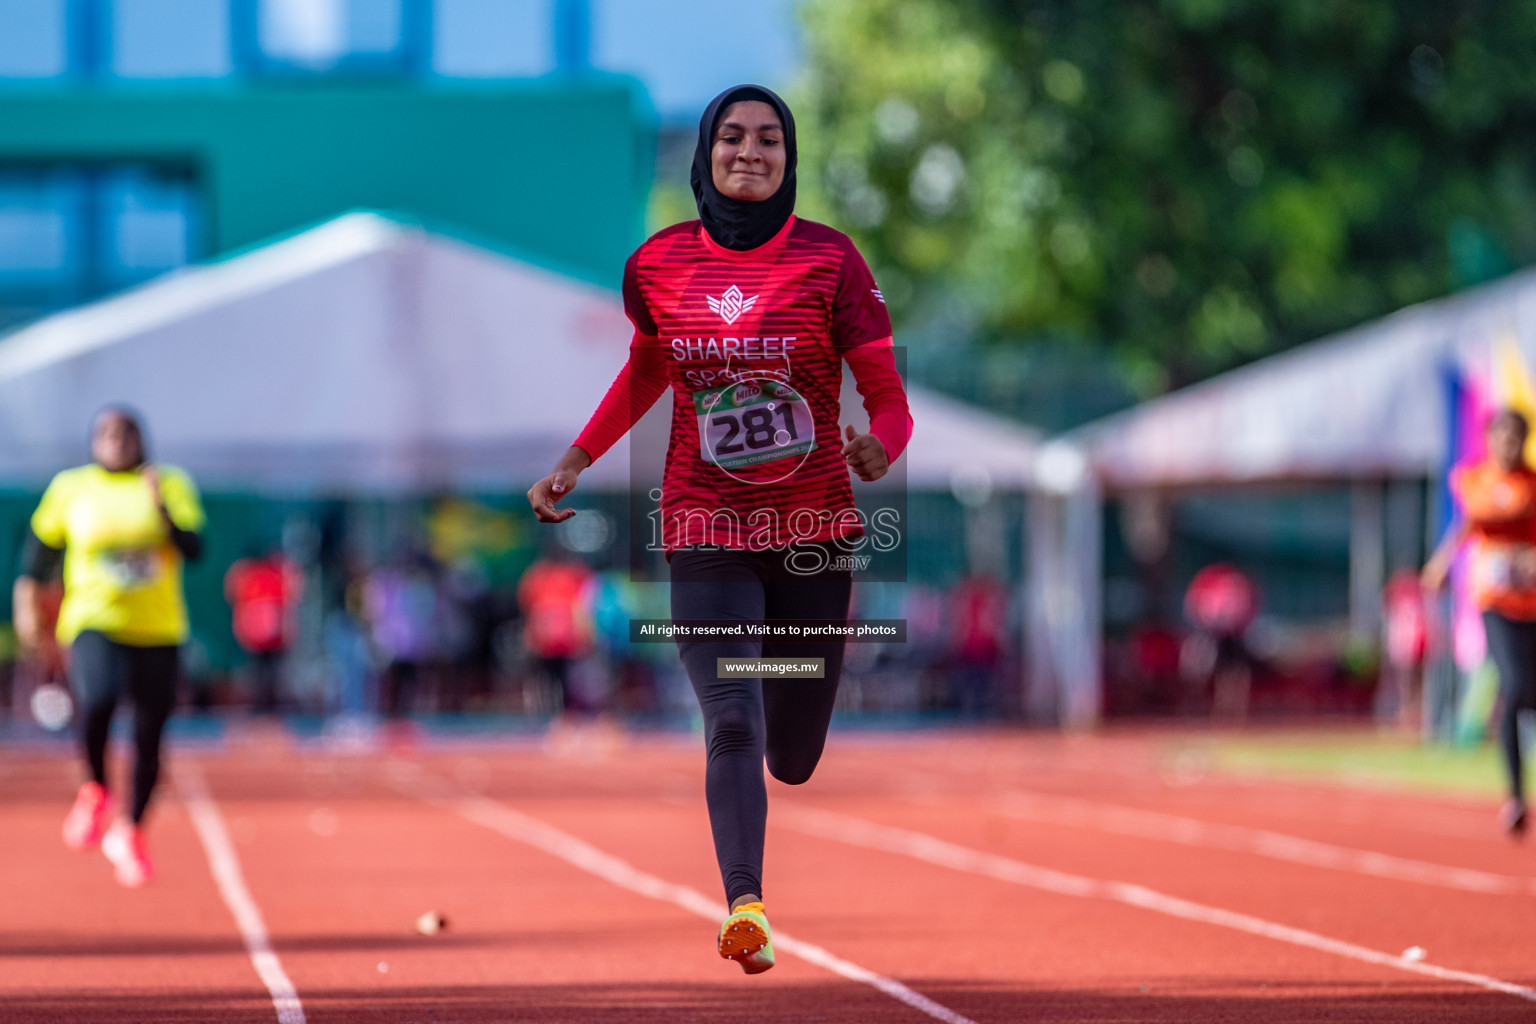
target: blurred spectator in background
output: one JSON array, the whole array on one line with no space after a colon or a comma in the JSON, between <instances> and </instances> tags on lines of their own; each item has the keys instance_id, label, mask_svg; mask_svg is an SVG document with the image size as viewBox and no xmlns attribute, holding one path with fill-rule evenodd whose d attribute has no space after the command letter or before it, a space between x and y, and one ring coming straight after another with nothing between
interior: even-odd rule
<instances>
[{"instance_id":1,"label":"blurred spectator in background","mask_svg":"<svg viewBox=\"0 0 1536 1024\"><path fill-rule=\"evenodd\" d=\"M959 582L950 592L950 622L953 641L952 651L954 696L959 709L965 713L982 713L990 710L996 676L1004 653L1007 625L1008 595L1003 586L991 575L973 575Z\"/></svg>"},{"instance_id":2,"label":"blurred spectator in background","mask_svg":"<svg viewBox=\"0 0 1536 1024\"><path fill-rule=\"evenodd\" d=\"M1474 541L1472 569L1474 594L1484 622L1488 650L1498 670L1501 705L1500 734L1511 796L1501 811L1501 824L1511 836L1522 836L1528 826L1519 731L1519 711L1536 707L1536 474L1524 458L1529 426L1524 416L1512 409L1503 409L1489 423L1486 436L1488 454L1480 463L1455 467L1450 484L1462 508L1463 520L1453 526L1427 563L1422 574L1423 586L1436 591L1445 583L1458 550L1467 539Z\"/></svg>"},{"instance_id":3,"label":"blurred spectator in background","mask_svg":"<svg viewBox=\"0 0 1536 1024\"><path fill-rule=\"evenodd\" d=\"M572 689L571 668L574 661L590 654L593 648L593 624L590 610L596 578L586 565L554 547L550 552L527 568L518 586L518 602L524 617L524 647L560 691L562 708L566 712L597 709L583 708L581 699Z\"/></svg>"},{"instance_id":4,"label":"blurred spectator in background","mask_svg":"<svg viewBox=\"0 0 1536 1024\"><path fill-rule=\"evenodd\" d=\"M936 588L919 583L912 583L901 588L895 616L908 621L907 644L894 646L893 658L897 664L915 676L917 684L916 707L924 712L948 707L950 697L945 663L949 656L949 642L945 619L945 595Z\"/></svg>"},{"instance_id":5,"label":"blurred spectator in background","mask_svg":"<svg viewBox=\"0 0 1536 1024\"><path fill-rule=\"evenodd\" d=\"M283 658L292 643L295 630L294 613L304 589L304 572L283 556L280 550L275 549L266 553L242 559L232 565L224 577L225 595L231 607L233 632L238 644L250 657L254 712L266 715L276 710L281 700Z\"/></svg>"},{"instance_id":6,"label":"blurred spectator in background","mask_svg":"<svg viewBox=\"0 0 1536 1024\"><path fill-rule=\"evenodd\" d=\"M1241 720L1246 718L1253 676L1253 660L1243 641L1243 635L1257 616L1260 602L1257 586L1239 569L1228 563L1216 563L1201 569L1192 580L1185 594L1185 614L1193 629L1181 652L1181 675L1202 694L1208 687L1212 693L1212 713L1215 718Z\"/></svg>"},{"instance_id":7,"label":"blurred spectator in background","mask_svg":"<svg viewBox=\"0 0 1536 1024\"><path fill-rule=\"evenodd\" d=\"M1383 675L1377 692L1375 712L1379 721L1410 729L1415 725L1421 690L1421 672L1427 651L1428 625L1425 603L1426 595L1417 574L1411 570L1400 570L1389 579L1382 593L1383 643Z\"/></svg>"},{"instance_id":8,"label":"blurred spectator in background","mask_svg":"<svg viewBox=\"0 0 1536 1024\"><path fill-rule=\"evenodd\" d=\"M443 711L456 713L464 710L468 699L482 697L490 691L494 659L495 600L485 573L472 559L464 558L442 572L438 590L442 653L444 661L438 708Z\"/></svg>"},{"instance_id":9,"label":"blurred spectator in background","mask_svg":"<svg viewBox=\"0 0 1536 1024\"><path fill-rule=\"evenodd\" d=\"M658 645L636 645L629 642L630 619L643 618L643 597L638 584L631 580L629 570L611 569L597 575L593 589L592 614L596 644L617 697L618 711L646 711L656 706L658 695L654 666L642 657L639 647Z\"/></svg>"},{"instance_id":10,"label":"blurred spectator in background","mask_svg":"<svg viewBox=\"0 0 1536 1024\"><path fill-rule=\"evenodd\" d=\"M344 590L340 605L327 610L324 622L324 643L328 684L327 710L349 717L360 716L375 708L377 695L371 691L374 680L370 663L370 643L367 627L367 575L353 571L351 580Z\"/></svg>"},{"instance_id":11,"label":"blurred spectator in background","mask_svg":"<svg viewBox=\"0 0 1536 1024\"><path fill-rule=\"evenodd\" d=\"M370 573L364 584L364 605L374 648L382 667L380 708L387 717L396 718L409 714L419 685L422 667L436 655L438 632L438 591L430 560L418 552L410 552L391 565L381 567Z\"/></svg>"},{"instance_id":12,"label":"blurred spectator in background","mask_svg":"<svg viewBox=\"0 0 1536 1024\"><path fill-rule=\"evenodd\" d=\"M1140 697L1145 703L1131 709L1136 712L1163 705L1178 692L1183 642L1177 630L1161 622L1142 622L1134 626L1128 638L1129 667L1136 683L1141 689Z\"/></svg>"}]
</instances>

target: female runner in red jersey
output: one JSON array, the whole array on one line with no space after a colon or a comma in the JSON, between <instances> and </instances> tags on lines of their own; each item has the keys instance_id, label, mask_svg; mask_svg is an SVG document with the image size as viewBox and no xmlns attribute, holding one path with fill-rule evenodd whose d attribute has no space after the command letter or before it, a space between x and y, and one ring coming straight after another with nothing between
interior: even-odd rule
<instances>
[{"instance_id":1,"label":"female runner in red jersey","mask_svg":"<svg viewBox=\"0 0 1536 1024\"><path fill-rule=\"evenodd\" d=\"M852 577L841 557L868 541L851 493L850 470L868 482L881 478L906 445L911 428L904 387L896 369L886 305L864 259L843 233L794 216L796 148L794 119L782 98L762 87L745 85L722 92L704 111L690 178L701 218L664 229L643 244L626 263L622 295L635 332L628 360L589 423L550 475L529 490L530 503L541 521L560 523L575 513L555 506L575 488L579 473L609 449L670 387L674 409L661 497L660 538L670 564L672 618L759 622L781 618L846 622ZM679 642L680 654L704 713L707 748L706 793L714 841L730 912L720 928L719 953L754 974L773 966L771 935L763 908L761 876L767 801L762 763L779 780L795 785L808 781L822 753L838 686L844 642L841 638L785 644L748 638ZM824 678L720 677L717 658L822 658ZM850 365L871 424L867 434L840 425L841 361Z\"/></svg>"}]
</instances>

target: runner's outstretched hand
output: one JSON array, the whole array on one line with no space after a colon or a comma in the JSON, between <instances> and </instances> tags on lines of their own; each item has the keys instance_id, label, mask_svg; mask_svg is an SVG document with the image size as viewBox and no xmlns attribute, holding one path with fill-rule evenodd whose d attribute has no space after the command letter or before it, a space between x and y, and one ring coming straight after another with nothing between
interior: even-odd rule
<instances>
[{"instance_id":1,"label":"runner's outstretched hand","mask_svg":"<svg viewBox=\"0 0 1536 1024\"><path fill-rule=\"evenodd\" d=\"M842 447L842 454L851 470L866 482L872 482L884 476L889 467L889 459L883 443L874 434L859 434L850 423L845 429L846 444Z\"/></svg>"},{"instance_id":2,"label":"runner's outstretched hand","mask_svg":"<svg viewBox=\"0 0 1536 1024\"><path fill-rule=\"evenodd\" d=\"M41 584L27 576L17 580L13 595L14 624L21 660L40 666L50 678L62 675L65 668L64 655L53 631L59 600L62 596L59 584Z\"/></svg>"},{"instance_id":3,"label":"runner's outstretched hand","mask_svg":"<svg viewBox=\"0 0 1536 1024\"><path fill-rule=\"evenodd\" d=\"M535 484L528 492L529 502L539 521L551 523L563 522L576 514L576 510L556 508L556 504L574 491L580 471L590 464L590 460L582 449L572 446L562 458L552 473Z\"/></svg>"}]
</instances>

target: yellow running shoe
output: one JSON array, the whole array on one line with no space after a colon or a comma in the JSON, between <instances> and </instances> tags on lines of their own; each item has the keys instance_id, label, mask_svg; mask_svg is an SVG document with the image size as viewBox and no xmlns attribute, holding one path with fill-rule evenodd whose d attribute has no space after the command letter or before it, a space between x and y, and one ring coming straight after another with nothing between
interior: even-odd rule
<instances>
[{"instance_id":1,"label":"yellow running shoe","mask_svg":"<svg viewBox=\"0 0 1536 1024\"><path fill-rule=\"evenodd\" d=\"M751 902L738 907L723 921L719 936L719 952L722 957L738 962L747 975L761 973L773 967L775 961L770 928L761 902Z\"/></svg>"}]
</instances>

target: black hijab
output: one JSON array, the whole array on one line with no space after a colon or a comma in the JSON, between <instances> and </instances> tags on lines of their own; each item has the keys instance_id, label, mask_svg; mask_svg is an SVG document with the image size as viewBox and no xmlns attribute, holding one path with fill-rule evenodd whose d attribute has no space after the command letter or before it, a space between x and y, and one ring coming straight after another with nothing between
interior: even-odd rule
<instances>
[{"instance_id":1,"label":"black hijab","mask_svg":"<svg viewBox=\"0 0 1536 1024\"><path fill-rule=\"evenodd\" d=\"M724 247L735 250L748 250L766 243L782 228L793 212L796 192L795 177L797 154L794 120L786 103L772 91L757 85L740 85L722 92L708 105L700 121L699 136L691 171L691 183L701 221L712 239ZM762 201L738 200L722 194L713 183L711 156L714 135L721 117L731 104L744 100L755 100L767 103L777 111L783 128L786 163L782 183L773 195Z\"/></svg>"}]
</instances>

